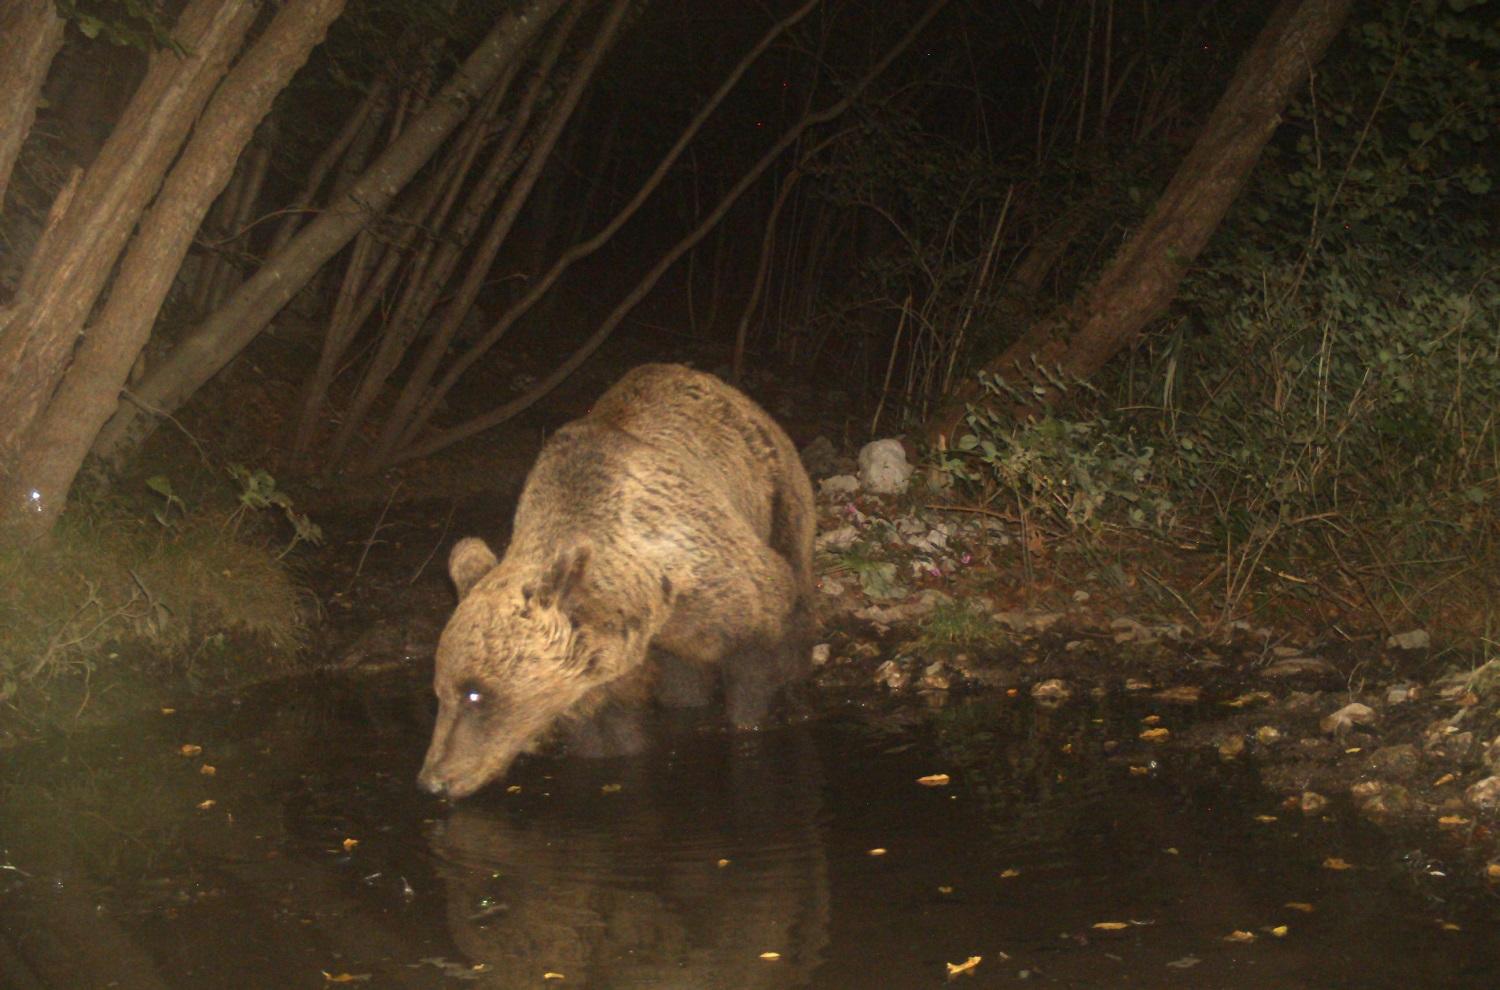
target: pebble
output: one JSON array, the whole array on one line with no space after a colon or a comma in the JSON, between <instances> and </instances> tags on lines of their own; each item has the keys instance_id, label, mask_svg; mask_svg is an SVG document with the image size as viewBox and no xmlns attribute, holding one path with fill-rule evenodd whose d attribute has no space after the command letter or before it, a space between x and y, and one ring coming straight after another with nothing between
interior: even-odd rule
<instances>
[{"instance_id":1,"label":"pebble","mask_svg":"<svg viewBox=\"0 0 1500 990\"><path fill-rule=\"evenodd\" d=\"M1482 779L1469 787L1465 792L1465 800L1469 805L1477 810L1489 812L1500 811L1500 776L1491 776Z\"/></svg>"},{"instance_id":2,"label":"pebble","mask_svg":"<svg viewBox=\"0 0 1500 990\"><path fill-rule=\"evenodd\" d=\"M1039 682L1032 687L1031 694L1034 699L1044 703L1057 704L1067 701L1072 695L1072 688L1062 679L1053 678Z\"/></svg>"},{"instance_id":3,"label":"pebble","mask_svg":"<svg viewBox=\"0 0 1500 990\"><path fill-rule=\"evenodd\" d=\"M1320 726L1323 732L1337 735L1348 732L1354 725L1368 725L1376 722L1376 713L1366 705L1359 703L1352 703L1321 719Z\"/></svg>"},{"instance_id":4,"label":"pebble","mask_svg":"<svg viewBox=\"0 0 1500 990\"><path fill-rule=\"evenodd\" d=\"M910 682L910 675L896 660L888 660L881 664L875 672L876 683L881 684L893 691L903 690Z\"/></svg>"},{"instance_id":5,"label":"pebble","mask_svg":"<svg viewBox=\"0 0 1500 990\"><path fill-rule=\"evenodd\" d=\"M1328 798L1316 792L1308 790L1302 792L1299 801L1300 810L1306 815L1315 815L1320 813L1328 806Z\"/></svg>"},{"instance_id":6,"label":"pebble","mask_svg":"<svg viewBox=\"0 0 1500 990\"><path fill-rule=\"evenodd\" d=\"M1368 755L1366 765L1373 772L1390 776L1409 777L1417 771L1421 764L1421 755L1416 746L1408 743L1381 747Z\"/></svg>"}]
</instances>

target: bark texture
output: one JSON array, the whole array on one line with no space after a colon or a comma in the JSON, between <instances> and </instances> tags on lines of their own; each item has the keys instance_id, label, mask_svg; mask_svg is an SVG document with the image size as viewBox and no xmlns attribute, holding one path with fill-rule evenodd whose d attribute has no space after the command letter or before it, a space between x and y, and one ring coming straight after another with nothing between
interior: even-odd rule
<instances>
[{"instance_id":1,"label":"bark texture","mask_svg":"<svg viewBox=\"0 0 1500 990\"><path fill-rule=\"evenodd\" d=\"M284 250L244 282L225 305L196 328L162 364L152 371L100 433L93 451L111 467L119 467L151 432L156 421L140 410L170 414L240 352L320 268L374 218L378 217L463 119L512 59L518 58L564 0L531 0L514 12L503 16L430 104L332 205L293 237Z\"/></svg>"},{"instance_id":2,"label":"bark texture","mask_svg":"<svg viewBox=\"0 0 1500 990\"><path fill-rule=\"evenodd\" d=\"M233 0L192 0L172 32L188 55L165 49L153 55L147 73L107 143L80 182L60 195L18 286L13 306L0 315L0 495L0 517L36 508L35 489L16 473L16 458L67 369L81 331L141 213L160 187L162 178L255 17L256 6ZM18 492L26 504L13 502Z\"/></svg>"},{"instance_id":3,"label":"bark texture","mask_svg":"<svg viewBox=\"0 0 1500 990\"><path fill-rule=\"evenodd\" d=\"M17 475L28 488L43 495L27 514L30 529L49 530L100 428L117 409L119 393L148 337L176 274L207 211L227 184L239 157L273 102L343 10L345 0L288 0L219 87L122 262L108 301L88 329L63 381L23 445Z\"/></svg>"},{"instance_id":4,"label":"bark texture","mask_svg":"<svg viewBox=\"0 0 1500 990\"><path fill-rule=\"evenodd\" d=\"M1069 377L1087 378L1138 338L1147 325L1167 308L1188 266L1195 260L1246 183L1294 90L1308 81L1312 68L1344 25L1354 0L1281 0L1243 60L1200 135L1149 215L1107 266L1095 285L1063 310L1041 320L981 370L1033 388L1042 404L1053 396L1032 372L1037 365L1059 369ZM939 445L950 442L961 430L968 405L983 398L976 380L960 386L929 423L929 434Z\"/></svg>"},{"instance_id":5,"label":"bark texture","mask_svg":"<svg viewBox=\"0 0 1500 990\"><path fill-rule=\"evenodd\" d=\"M50 65L63 41L65 23L57 14L52 0L9 0L0 7L0 93L6 94L6 99L0 102L0 208L3 208L8 182L22 146L34 121L39 95Z\"/></svg>"}]
</instances>

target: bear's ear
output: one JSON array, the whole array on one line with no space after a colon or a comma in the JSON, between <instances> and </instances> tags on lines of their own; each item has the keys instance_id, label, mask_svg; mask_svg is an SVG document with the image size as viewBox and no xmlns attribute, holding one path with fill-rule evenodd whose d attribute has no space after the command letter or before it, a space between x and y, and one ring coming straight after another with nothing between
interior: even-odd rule
<instances>
[{"instance_id":1,"label":"bear's ear","mask_svg":"<svg viewBox=\"0 0 1500 990\"><path fill-rule=\"evenodd\" d=\"M486 574L496 566L498 562L493 552L482 539L470 537L458 541L450 552L448 568L450 576L457 589L460 600L464 598L475 584Z\"/></svg>"},{"instance_id":2,"label":"bear's ear","mask_svg":"<svg viewBox=\"0 0 1500 990\"><path fill-rule=\"evenodd\" d=\"M582 600L583 584L591 550L585 545L567 549L559 553L544 575L536 590L538 602L544 607L549 607L555 602L561 611L573 615Z\"/></svg>"}]
</instances>

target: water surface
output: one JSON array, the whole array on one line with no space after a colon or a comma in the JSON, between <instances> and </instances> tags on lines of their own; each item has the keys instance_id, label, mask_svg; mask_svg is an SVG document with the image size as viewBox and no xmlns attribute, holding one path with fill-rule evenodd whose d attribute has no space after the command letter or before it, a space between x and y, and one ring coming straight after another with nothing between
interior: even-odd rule
<instances>
[{"instance_id":1,"label":"water surface","mask_svg":"<svg viewBox=\"0 0 1500 990\"><path fill-rule=\"evenodd\" d=\"M953 986L1286 988L1500 986L1500 909L1483 895L1458 893L1394 841L1338 818L1310 821L1280 808L1243 773L1186 757L1161 765L1136 739L1140 712L1104 704L1041 712L1020 701L976 702L910 734L885 728L877 715L853 707L763 735L726 735L712 717L676 716L658 728L659 746L638 760L531 759L478 797L450 806L419 793L413 783L431 722L426 686L406 674L374 680L323 679L270 686L229 703L149 716L136 725L0 756L0 987L369 987L846 988L945 986L950 965L981 957ZM916 778L947 772L947 786L920 786Z\"/></svg>"}]
</instances>

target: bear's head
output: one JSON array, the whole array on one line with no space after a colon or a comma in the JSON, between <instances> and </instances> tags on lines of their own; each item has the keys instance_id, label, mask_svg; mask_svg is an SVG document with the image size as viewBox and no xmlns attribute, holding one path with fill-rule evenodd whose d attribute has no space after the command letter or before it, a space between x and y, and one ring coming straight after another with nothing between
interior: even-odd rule
<instances>
[{"instance_id":1,"label":"bear's head","mask_svg":"<svg viewBox=\"0 0 1500 990\"><path fill-rule=\"evenodd\" d=\"M452 798L466 797L504 774L517 755L532 748L556 721L591 693L642 665L648 638L640 623L603 606L599 596L590 595L590 549L585 543L563 548L541 563L508 558L501 563L482 539L467 538L454 545L448 567L461 599L438 643L434 684L439 706L434 735L417 782L426 791Z\"/></svg>"}]
</instances>

